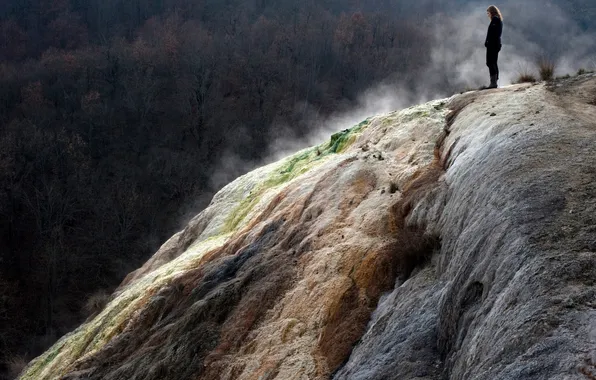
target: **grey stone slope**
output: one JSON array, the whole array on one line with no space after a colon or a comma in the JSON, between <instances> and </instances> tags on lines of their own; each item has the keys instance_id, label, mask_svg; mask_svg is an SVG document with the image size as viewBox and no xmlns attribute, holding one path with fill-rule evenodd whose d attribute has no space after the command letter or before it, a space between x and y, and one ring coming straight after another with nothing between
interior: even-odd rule
<instances>
[{"instance_id":1,"label":"grey stone slope","mask_svg":"<svg viewBox=\"0 0 596 380\"><path fill-rule=\"evenodd\" d=\"M425 266L380 301L365 334L347 362L335 375L335 379L586 379L596 372L592 358L596 349L596 120L593 116L596 109L596 77L584 76L551 86L514 86L500 90L466 94L453 98L448 106L458 109L443 147L445 171L407 216L412 226L425 226L428 233L440 237L441 246Z\"/></svg>"}]
</instances>

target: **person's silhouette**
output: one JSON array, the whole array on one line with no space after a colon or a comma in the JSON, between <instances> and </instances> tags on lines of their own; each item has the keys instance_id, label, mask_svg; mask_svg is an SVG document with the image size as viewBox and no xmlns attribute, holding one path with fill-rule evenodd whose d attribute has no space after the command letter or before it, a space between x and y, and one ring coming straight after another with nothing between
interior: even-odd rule
<instances>
[{"instance_id":1,"label":"person's silhouette","mask_svg":"<svg viewBox=\"0 0 596 380\"><path fill-rule=\"evenodd\" d=\"M487 15L491 21L488 30L485 42L485 46L487 50L486 55L486 63L489 69L490 77L490 84L487 88L497 88L499 78L498 57L502 44L501 39L503 27L503 18L499 9L496 6L492 5L487 8Z\"/></svg>"}]
</instances>

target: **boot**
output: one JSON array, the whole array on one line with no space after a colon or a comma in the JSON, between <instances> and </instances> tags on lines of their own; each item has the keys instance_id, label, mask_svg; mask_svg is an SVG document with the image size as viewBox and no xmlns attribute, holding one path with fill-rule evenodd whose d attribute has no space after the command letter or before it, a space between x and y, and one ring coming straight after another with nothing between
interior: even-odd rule
<instances>
[{"instance_id":1,"label":"boot","mask_svg":"<svg viewBox=\"0 0 596 380\"><path fill-rule=\"evenodd\" d=\"M493 89L498 87L497 81L498 79L497 75L492 75L490 78L491 81L490 84L487 88L489 89Z\"/></svg>"}]
</instances>

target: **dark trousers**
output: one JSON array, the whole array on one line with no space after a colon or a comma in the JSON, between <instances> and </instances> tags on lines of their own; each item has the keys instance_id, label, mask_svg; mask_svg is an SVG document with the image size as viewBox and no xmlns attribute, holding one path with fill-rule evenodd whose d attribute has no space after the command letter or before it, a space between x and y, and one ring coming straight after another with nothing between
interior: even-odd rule
<instances>
[{"instance_id":1,"label":"dark trousers","mask_svg":"<svg viewBox=\"0 0 596 380\"><path fill-rule=\"evenodd\" d=\"M498 80L499 74L498 63L498 57L500 49L500 47L488 47L487 49L486 60L486 64L488 67L490 72L490 76L496 76Z\"/></svg>"}]
</instances>

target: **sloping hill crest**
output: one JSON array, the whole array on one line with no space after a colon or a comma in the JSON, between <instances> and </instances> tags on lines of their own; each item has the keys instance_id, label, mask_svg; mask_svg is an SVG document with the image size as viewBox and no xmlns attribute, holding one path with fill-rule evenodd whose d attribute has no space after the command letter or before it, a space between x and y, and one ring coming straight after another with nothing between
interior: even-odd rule
<instances>
[{"instance_id":1,"label":"sloping hill crest","mask_svg":"<svg viewBox=\"0 0 596 380\"><path fill-rule=\"evenodd\" d=\"M220 191L209 206L173 237L142 267L130 274L102 312L65 337L29 365L20 379L386 379L510 379L581 378L596 368L591 355L596 352L596 222L596 76L590 74L550 84L517 85L497 90L468 93L371 118L331 137L329 141L242 176Z\"/></svg>"}]
</instances>

